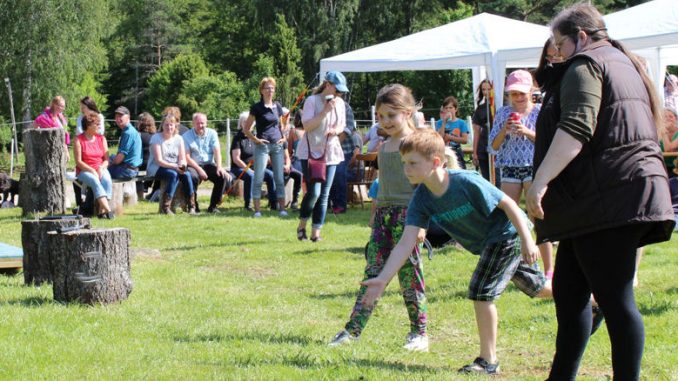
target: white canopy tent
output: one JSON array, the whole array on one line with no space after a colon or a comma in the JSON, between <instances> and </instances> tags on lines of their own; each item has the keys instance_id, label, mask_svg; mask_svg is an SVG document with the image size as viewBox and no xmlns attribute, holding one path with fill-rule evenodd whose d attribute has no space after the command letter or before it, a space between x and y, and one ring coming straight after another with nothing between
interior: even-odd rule
<instances>
[{"instance_id":1,"label":"white canopy tent","mask_svg":"<svg viewBox=\"0 0 678 381\"><path fill-rule=\"evenodd\" d=\"M473 69L474 89L478 85L487 70L495 85L496 101L497 108L502 105L505 68L536 66L544 43L550 34L547 27L484 13L475 16L390 41L321 60L320 65L321 75L330 70L336 70L344 72L378 72L383 71Z\"/></svg>"},{"instance_id":2,"label":"white canopy tent","mask_svg":"<svg viewBox=\"0 0 678 381\"><path fill-rule=\"evenodd\" d=\"M678 65L678 0L654 0L617 12L604 16L609 35L614 39L621 41L625 46L648 60L650 70L656 85L658 94L663 95L663 84L667 65Z\"/></svg>"}]
</instances>

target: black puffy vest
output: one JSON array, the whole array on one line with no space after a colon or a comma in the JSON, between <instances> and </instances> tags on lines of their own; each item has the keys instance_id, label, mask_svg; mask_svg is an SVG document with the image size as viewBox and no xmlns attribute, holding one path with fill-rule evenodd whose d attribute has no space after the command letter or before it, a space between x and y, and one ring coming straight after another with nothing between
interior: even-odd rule
<instances>
[{"instance_id":1,"label":"black puffy vest","mask_svg":"<svg viewBox=\"0 0 678 381\"><path fill-rule=\"evenodd\" d=\"M566 66L579 59L588 59L601 70L603 78L602 98L595 130L592 139L583 145L582 150L555 179L550 182L542 201L545 219L535 221L538 242L555 241L610 228L639 223L654 223L654 227L641 241L641 245L668 240L675 223L667 179L648 96L642 80L629 58L607 42L596 42L567 61ZM560 86L553 86L544 101L536 126L534 168L536 173L554 137L560 115ZM558 70L560 77L554 83L559 83L566 70Z\"/></svg>"}]
</instances>

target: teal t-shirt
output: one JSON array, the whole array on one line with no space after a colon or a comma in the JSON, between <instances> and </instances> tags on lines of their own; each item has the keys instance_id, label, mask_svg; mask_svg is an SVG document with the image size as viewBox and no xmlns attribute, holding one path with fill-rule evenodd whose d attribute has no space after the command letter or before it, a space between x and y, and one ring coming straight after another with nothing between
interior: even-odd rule
<instances>
[{"instance_id":1,"label":"teal t-shirt","mask_svg":"<svg viewBox=\"0 0 678 381\"><path fill-rule=\"evenodd\" d=\"M425 185L421 184L417 187L408 208L406 225L414 226L427 229L432 219L446 232L467 250L474 254L479 255L486 246L509 239L518 233L504 211L496 206L506 195L476 172L463 170L448 170L450 178L449 186L446 192L440 197L433 195ZM523 217L527 222L527 217L523 212Z\"/></svg>"},{"instance_id":2,"label":"teal t-shirt","mask_svg":"<svg viewBox=\"0 0 678 381\"><path fill-rule=\"evenodd\" d=\"M445 124L445 133L457 136L457 137L461 137L463 133L469 133L469 128L466 122L459 118L454 121L455 122L449 121ZM442 125L442 120L438 120L436 123L436 132L440 129ZM455 147L459 146L459 143L451 141L449 144L451 147Z\"/></svg>"}]
</instances>

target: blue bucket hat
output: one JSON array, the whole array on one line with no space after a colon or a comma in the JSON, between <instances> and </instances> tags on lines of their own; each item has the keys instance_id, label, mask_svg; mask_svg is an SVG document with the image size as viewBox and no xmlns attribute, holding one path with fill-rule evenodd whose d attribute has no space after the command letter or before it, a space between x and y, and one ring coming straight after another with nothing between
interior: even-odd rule
<instances>
[{"instance_id":1,"label":"blue bucket hat","mask_svg":"<svg viewBox=\"0 0 678 381\"><path fill-rule=\"evenodd\" d=\"M325 74L325 79L335 85L338 92L344 93L348 93L349 91L346 85L347 84L345 76L341 72L337 71L330 71Z\"/></svg>"}]
</instances>

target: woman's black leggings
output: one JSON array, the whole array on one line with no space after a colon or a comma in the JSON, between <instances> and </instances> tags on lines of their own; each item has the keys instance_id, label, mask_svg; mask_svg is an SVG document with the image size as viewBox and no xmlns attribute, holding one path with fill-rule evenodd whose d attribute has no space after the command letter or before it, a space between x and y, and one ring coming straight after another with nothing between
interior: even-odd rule
<instances>
[{"instance_id":1,"label":"woman's black leggings","mask_svg":"<svg viewBox=\"0 0 678 381\"><path fill-rule=\"evenodd\" d=\"M561 241L557 251L553 287L553 294L556 307L558 326L556 349L549 380L575 380L580 361L590 336L591 320L590 296L592 292L604 316L611 342L612 362L614 380L638 380L644 344L644 326L634 298L633 287L636 251L640 239L650 226L641 224L608 229Z\"/></svg>"}]
</instances>

